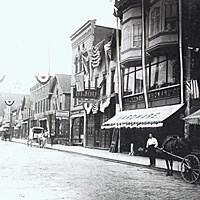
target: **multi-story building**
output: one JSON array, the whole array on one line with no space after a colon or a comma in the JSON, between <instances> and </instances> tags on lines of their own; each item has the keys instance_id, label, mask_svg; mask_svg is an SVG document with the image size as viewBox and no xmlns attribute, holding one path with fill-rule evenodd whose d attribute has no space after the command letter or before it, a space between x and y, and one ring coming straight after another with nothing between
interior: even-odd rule
<instances>
[{"instance_id":1,"label":"multi-story building","mask_svg":"<svg viewBox=\"0 0 200 200\"><path fill-rule=\"evenodd\" d=\"M110 130L101 130L101 124L111 118L115 113L115 82L116 54L113 50L111 54L111 48L115 49L115 29L96 25L96 20L89 20L71 36L73 58L72 79L72 83L71 110L70 121L71 129L71 142L73 145L82 144L85 146L103 148L109 148L111 143L112 133Z\"/></svg>"},{"instance_id":2,"label":"multi-story building","mask_svg":"<svg viewBox=\"0 0 200 200\"><path fill-rule=\"evenodd\" d=\"M115 6L117 10L116 15L120 21L122 34L121 39L121 59L120 63L123 76L122 77L123 111L117 114L111 119L103 124L102 128L111 129L117 129L120 133L120 151L130 151L131 142L133 143L135 152L137 152L144 149L149 133L153 133L158 139L160 146L165 138L169 135L188 136L191 132L200 138L199 133L186 124L183 118L199 108L199 98L198 91L194 94L191 89L193 82L198 89L198 82L200 78L200 72L198 67L200 56L199 50L200 44L199 33L200 35L200 19L199 14L200 2L196 0L150 0L146 1L138 0L115 0ZM185 86L189 85L190 89Z\"/></svg>"},{"instance_id":3,"label":"multi-story building","mask_svg":"<svg viewBox=\"0 0 200 200\"><path fill-rule=\"evenodd\" d=\"M30 89L31 95L31 99L33 102L33 107L34 117L30 119L31 123L31 127L38 126L43 127L47 131L49 131L49 136L55 137L55 140L63 142L68 143L69 137L69 127L70 129L69 122L70 105L71 95L71 75L61 74L57 74L53 77L51 77L50 81L43 85L43 84L38 83Z\"/></svg>"}]
</instances>

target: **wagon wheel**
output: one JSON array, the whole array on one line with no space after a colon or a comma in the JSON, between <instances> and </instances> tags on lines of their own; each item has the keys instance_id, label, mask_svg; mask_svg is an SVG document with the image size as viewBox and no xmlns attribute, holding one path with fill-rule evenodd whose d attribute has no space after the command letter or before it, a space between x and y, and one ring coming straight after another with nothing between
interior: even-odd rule
<instances>
[{"instance_id":1,"label":"wagon wheel","mask_svg":"<svg viewBox=\"0 0 200 200\"><path fill-rule=\"evenodd\" d=\"M197 156L189 154L188 156L187 154L187 156L183 158L181 165L181 173L182 177L186 182L191 183L195 183L198 179L200 175L200 162Z\"/></svg>"}]
</instances>

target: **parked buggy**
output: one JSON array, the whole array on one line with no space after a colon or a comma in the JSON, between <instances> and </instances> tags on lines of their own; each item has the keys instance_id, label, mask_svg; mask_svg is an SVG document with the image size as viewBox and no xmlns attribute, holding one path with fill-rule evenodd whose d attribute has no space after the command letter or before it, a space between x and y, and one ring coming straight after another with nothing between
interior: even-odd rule
<instances>
[{"instance_id":1,"label":"parked buggy","mask_svg":"<svg viewBox=\"0 0 200 200\"><path fill-rule=\"evenodd\" d=\"M33 142L38 143L40 146L43 145L42 141L41 141L43 137L44 133L44 128L40 127L32 127L29 132L27 143L28 146L32 146Z\"/></svg>"},{"instance_id":2,"label":"parked buggy","mask_svg":"<svg viewBox=\"0 0 200 200\"><path fill-rule=\"evenodd\" d=\"M3 127L1 131L2 135L1 133L1 140L7 141L7 140L11 141L12 135L9 127Z\"/></svg>"}]
</instances>

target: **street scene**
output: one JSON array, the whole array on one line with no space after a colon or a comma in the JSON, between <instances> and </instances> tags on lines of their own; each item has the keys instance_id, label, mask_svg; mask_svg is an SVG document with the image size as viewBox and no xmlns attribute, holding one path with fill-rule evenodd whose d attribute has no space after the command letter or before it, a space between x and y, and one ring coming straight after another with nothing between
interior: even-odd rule
<instances>
[{"instance_id":1,"label":"street scene","mask_svg":"<svg viewBox=\"0 0 200 200\"><path fill-rule=\"evenodd\" d=\"M0 44L0 152L1 159L0 172L1 181L0 186L3 199L39 199L43 200L78 199L90 200L95 199L170 199L199 199L200 175L200 25L200 0L105 0L97 1L89 0L68 2L64 0L10 0L0 3L0 21L1 25Z\"/></svg>"},{"instance_id":2,"label":"street scene","mask_svg":"<svg viewBox=\"0 0 200 200\"><path fill-rule=\"evenodd\" d=\"M163 175L163 171L154 170L149 168L133 166L101 160L67 152L61 152L48 149L43 149L36 147L31 148L19 143L0 142L1 170L0 173L1 183L0 181L1 195L2 199L13 199L17 200L25 199L60 200L65 199L69 200L80 199L92 200L97 199L152 199L199 199L199 194L200 184L188 184L183 181L178 173L173 177L174 178Z\"/></svg>"}]
</instances>

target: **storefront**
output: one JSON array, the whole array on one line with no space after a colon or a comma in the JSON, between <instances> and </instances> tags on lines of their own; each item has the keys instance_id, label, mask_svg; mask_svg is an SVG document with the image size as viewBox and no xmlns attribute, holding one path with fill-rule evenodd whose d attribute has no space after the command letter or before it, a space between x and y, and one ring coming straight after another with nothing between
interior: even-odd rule
<instances>
[{"instance_id":1,"label":"storefront","mask_svg":"<svg viewBox=\"0 0 200 200\"><path fill-rule=\"evenodd\" d=\"M191 140L193 148L193 151L197 150L199 153L200 149L200 110L197 110L197 111L188 116L184 118L185 122L189 124L190 126L190 133L189 137Z\"/></svg>"},{"instance_id":2,"label":"storefront","mask_svg":"<svg viewBox=\"0 0 200 200\"><path fill-rule=\"evenodd\" d=\"M169 135L174 135L183 136L184 132L183 127L184 129L184 121L180 117L183 112L183 104L177 104L175 105L170 105L159 107L155 107L146 109L142 109L128 110L117 113L114 117L107 121L103 123L101 129L116 129L120 130L120 148L121 152L130 152L131 144L133 144L134 152L136 154L141 152L145 149L147 138L148 140L148 134L151 133L157 138L160 146L162 145L164 139Z\"/></svg>"}]
</instances>

